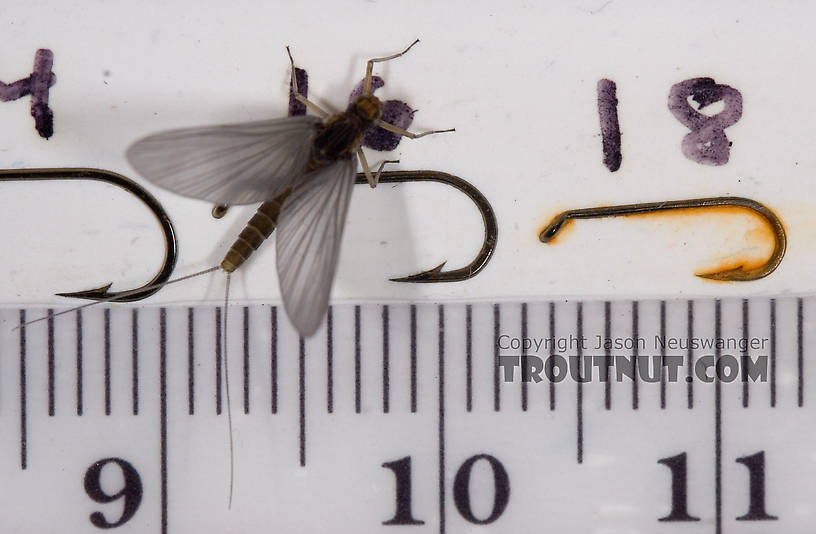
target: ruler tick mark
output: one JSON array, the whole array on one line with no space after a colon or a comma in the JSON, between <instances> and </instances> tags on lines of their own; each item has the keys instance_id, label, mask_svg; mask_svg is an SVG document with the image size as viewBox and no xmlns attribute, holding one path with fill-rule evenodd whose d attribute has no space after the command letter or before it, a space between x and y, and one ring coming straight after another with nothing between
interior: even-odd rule
<instances>
[{"instance_id":1,"label":"ruler tick mark","mask_svg":"<svg viewBox=\"0 0 816 534\"><path fill-rule=\"evenodd\" d=\"M528 383L530 379L528 360L527 347L526 343L522 343L522 351L520 359L521 367L521 376L522 380L521 387L521 407L522 411L527 411L528 407ZM521 340L527 340L527 303L521 303Z\"/></svg>"},{"instance_id":2,"label":"ruler tick mark","mask_svg":"<svg viewBox=\"0 0 816 534\"><path fill-rule=\"evenodd\" d=\"M215 403L216 401L216 414L219 415L222 413L222 324L221 307L215 307L215 366L216 388Z\"/></svg>"},{"instance_id":3,"label":"ruler tick mark","mask_svg":"<svg viewBox=\"0 0 816 534\"><path fill-rule=\"evenodd\" d=\"M583 460L583 380L581 364L583 357L583 342L578 342L576 348L578 371L577 369L576 392L576 429L577 451L577 463L581 464ZM583 341L583 305L578 301L576 313L576 338Z\"/></svg>"},{"instance_id":4,"label":"ruler tick mark","mask_svg":"<svg viewBox=\"0 0 816 534\"><path fill-rule=\"evenodd\" d=\"M551 347L548 361L546 364L548 372L548 376L553 376L553 359L555 355L555 329L556 325L555 320L555 303L550 301L549 308L549 335L550 347ZM549 384L550 410L554 412L556 405L555 381L550 379Z\"/></svg>"},{"instance_id":5,"label":"ruler tick mark","mask_svg":"<svg viewBox=\"0 0 816 534\"><path fill-rule=\"evenodd\" d=\"M305 408L306 392L305 369L305 342L302 336L299 340L299 369L298 373L299 379L299 460L301 468L306 465L306 417Z\"/></svg>"},{"instance_id":6,"label":"ruler tick mark","mask_svg":"<svg viewBox=\"0 0 816 534\"><path fill-rule=\"evenodd\" d=\"M27 469L27 384L26 353L27 349L26 344L26 330L25 326L26 318L26 313L24 309L19 309L19 365L20 425L20 454L21 470Z\"/></svg>"},{"instance_id":7,"label":"ruler tick mark","mask_svg":"<svg viewBox=\"0 0 816 534\"><path fill-rule=\"evenodd\" d=\"M446 514L445 510L446 502L445 475L445 326L444 305L440 304L438 308L438 418L439 469L439 500L440 522L440 534L445 534L446 530Z\"/></svg>"},{"instance_id":8,"label":"ruler tick mark","mask_svg":"<svg viewBox=\"0 0 816 534\"><path fill-rule=\"evenodd\" d=\"M76 398L76 412L78 416L82 416L83 412L83 335L82 337L83 330L82 313L80 309L76 313Z\"/></svg>"},{"instance_id":9,"label":"ruler tick mark","mask_svg":"<svg viewBox=\"0 0 816 534\"><path fill-rule=\"evenodd\" d=\"M472 402L473 398L472 391L472 307L469 303L466 307L466 322L465 326L466 342L466 410L471 413L472 410Z\"/></svg>"},{"instance_id":10,"label":"ruler tick mark","mask_svg":"<svg viewBox=\"0 0 816 534\"><path fill-rule=\"evenodd\" d=\"M55 351L54 328L54 310L49 308L48 313L47 337L48 365L48 413L52 418L55 414Z\"/></svg>"},{"instance_id":11,"label":"ruler tick mark","mask_svg":"<svg viewBox=\"0 0 816 534\"><path fill-rule=\"evenodd\" d=\"M167 347L166 308L161 307L159 317L159 375L160 389L159 393L160 407L160 468L161 534L168 534L168 506L167 433Z\"/></svg>"},{"instance_id":12,"label":"ruler tick mark","mask_svg":"<svg viewBox=\"0 0 816 534\"><path fill-rule=\"evenodd\" d=\"M110 308L105 308L103 313L104 347L103 358L104 356L104 395L105 415L111 415L111 343L110 320Z\"/></svg>"},{"instance_id":13,"label":"ruler tick mark","mask_svg":"<svg viewBox=\"0 0 816 534\"><path fill-rule=\"evenodd\" d=\"M639 340L639 305L638 301L633 301L631 310L632 328L632 340ZM634 372L633 371L632 382L632 409L636 411L639 407L638 372ZM632 356L632 363L635 370L636 371L638 370L638 358L639 354L638 343L633 343Z\"/></svg>"},{"instance_id":14,"label":"ruler tick mark","mask_svg":"<svg viewBox=\"0 0 816 534\"><path fill-rule=\"evenodd\" d=\"M660 408L666 410L666 390L667 386L666 365L666 344L665 342L661 344L660 365ZM666 340L666 301L660 301L660 335L662 340Z\"/></svg>"},{"instance_id":15,"label":"ruler tick mark","mask_svg":"<svg viewBox=\"0 0 816 534\"><path fill-rule=\"evenodd\" d=\"M188 307L187 320L188 378L188 411L189 415L194 415L195 409L195 357L194 334L195 323L194 312L194 308Z\"/></svg>"},{"instance_id":16,"label":"ruler tick mark","mask_svg":"<svg viewBox=\"0 0 816 534\"><path fill-rule=\"evenodd\" d=\"M716 534L722 534L722 429L721 384L718 373L714 373L715 397L715 436L714 440L715 456L715 528ZM715 332L714 339L718 340L722 339L721 334L721 302L718 298L715 302ZM719 344L715 344L715 364L718 363L722 353L722 350Z\"/></svg>"},{"instance_id":17,"label":"ruler tick mark","mask_svg":"<svg viewBox=\"0 0 816 534\"><path fill-rule=\"evenodd\" d=\"M777 347L776 324L776 299L770 299L770 407L776 407L776 379Z\"/></svg>"},{"instance_id":18,"label":"ruler tick mark","mask_svg":"<svg viewBox=\"0 0 816 534\"><path fill-rule=\"evenodd\" d=\"M500 334L500 306L497 302L493 308L493 315L494 335L493 339L494 357L493 367L494 411L499 412L501 405L500 391L499 356L499 345L498 341Z\"/></svg>"},{"instance_id":19,"label":"ruler tick mark","mask_svg":"<svg viewBox=\"0 0 816 534\"><path fill-rule=\"evenodd\" d=\"M417 413L417 348L416 337L417 333L416 312L416 306L411 304L410 309L410 395L411 413Z\"/></svg>"},{"instance_id":20,"label":"ruler tick mark","mask_svg":"<svg viewBox=\"0 0 816 534\"><path fill-rule=\"evenodd\" d=\"M802 407L804 403L804 342L803 322L804 316L803 304L803 300L801 297L797 299L797 367L798 371L797 398L798 406Z\"/></svg>"},{"instance_id":21,"label":"ruler tick mark","mask_svg":"<svg viewBox=\"0 0 816 534\"><path fill-rule=\"evenodd\" d=\"M354 341L354 375L355 385L354 389L355 401L355 413L361 413L361 327L360 306L356 305L354 308L354 332L355 336Z\"/></svg>"},{"instance_id":22,"label":"ruler tick mark","mask_svg":"<svg viewBox=\"0 0 816 534\"><path fill-rule=\"evenodd\" d=\"M694 301L690 299L687 303L687 342L688 346L687 359L687 405L688 409L693 409L694 404L693 389L693 378L694 352L692 342L694 334Z\"/></svg>"},{"instance_id":23,"label":"ruler tick mark","mask_svg":"<svg viewBox=\"0 0 816 534\"><path fill-rule=\"evenodd\" d=\"M138 309L134 308L131 317L131 349L132 397L132 411L133 415L138 415L139 411L139 365L138 361L139 349Z\"/></svg>"},{"instance_id":24,"label":"ruler tick mark","mask_svg":"<svg viewBox=\"0 0 816 534\"><path fill-rule=\"evenodd\" d=\"M327 314L327 413L333 413L333 309L330 305Z\"/></svg>"},{"instance_id":25,"label":"ruler tick mark","mask_svg":"<svg viewBox=\"0 0 816 534\"><path fill-rule=\"evenodd\" d=\"M250 387L250 364L249 341L249 306L243 306L243 322L242 326L243 332L243 396L244 414L249 414L250 408L250 401L249 397Z\"/></svg>"},{"instance_id":26,"label":"ruler tick mark","mask_svg":"<svg viewBox=\"0 0 816 534\"><path fill-rule=\"evenodd\" d=\"M382 374L382 399L383 413L389 413L390 407L390 369L389 340L389 309L388 305L382 305L382 357L383 361Z\"/></svg>"},{"instance_id":27,"label":"ruler tick mark","mask_svg":"<svg viewBox=\"0 0 816 534\"><path fill-rule=\"evenodd\" d=\"M611 410L611 372L612 366L611 343L611 301L604 301L604 334L606 342L605 341L606 380L604 386L604 404L606 410Z\"/></svg>"},{"instance_id":28,"label":"ruler tick mark","mask_svg":"<svg viewBox=\"0 0 816 534\"><path fill-rule=\"evenodd\" d=\"M270 393L271 413L276 415L278 408L278 330L277 307L273 305L270 309L270 325L271 329L270 348ZM329 310L329 340L331 337L331 307Z\"/></svg>"},{"instance_id":29,"label":"ruler tick mark","mask_svg":"<svg viewBox=\"0 0 816 534\"><path fill-rule=\"evenodd\" d=\"M749 308L748 299L742 299L742 342L743 344L741 353L742 375L743 382L742 387L742 404L744 408L748 408L749 404L749 392L748 369L749 362L748 343L750 330L749 329Z\"/></svg>"}]
</instances>

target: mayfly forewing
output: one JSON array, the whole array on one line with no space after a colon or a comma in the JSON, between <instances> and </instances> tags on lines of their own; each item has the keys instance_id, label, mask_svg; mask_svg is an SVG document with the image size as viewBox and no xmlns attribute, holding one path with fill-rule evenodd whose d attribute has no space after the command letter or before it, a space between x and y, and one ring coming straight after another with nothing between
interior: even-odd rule
<instances>
[{"instance_id":1,"label":"mayfly forewing","mask_svg":"<svg viewBox=\"0 0 816 534\"><path fill-rule=\"evenodd\" d=\"M126 154L129 162L145 179L161 187L182 195L222 205L238 205L265 201L276 196L289 187L307 164L316 130L321 121L315 116L297 116L256 122L164 131L138 140L129 147Z\"/></svg>"},{"instance_id":2,"label":"mayfly forewing","mask_svg":"<svg viewBox=\"0 0 816 534\"><path fill-rule=\"evenodd\" d=\"M338 161L304 176L302 182L298 183L284 204L279 217L276 242L277 254L277 268L283 303L290 320L301 335L305 337L313 334L321 324L328 308L329 297L338 261L342 236L355 177L356 157Z\"/></svg>"}]
</instances>

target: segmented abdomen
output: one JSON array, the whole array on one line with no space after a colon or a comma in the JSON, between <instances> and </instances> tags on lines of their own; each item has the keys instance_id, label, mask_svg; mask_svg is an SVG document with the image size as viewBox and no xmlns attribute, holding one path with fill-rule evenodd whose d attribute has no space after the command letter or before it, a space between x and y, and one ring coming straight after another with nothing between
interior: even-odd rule
<instances>
[{"instance_id":1,"label":"segmented abdomen","mask_svg":"<svg viewBox=\"0 0 816 534\"><path fill-rule=\"evenodd\" d=\"M228 272L232 272L239 268L263 242L270 236L277 226L277 220L283 203L291 191L286 191L274 199L266 202L261 205L242 231L221 262L221 268Z\"/></svg>"}]
</instances>

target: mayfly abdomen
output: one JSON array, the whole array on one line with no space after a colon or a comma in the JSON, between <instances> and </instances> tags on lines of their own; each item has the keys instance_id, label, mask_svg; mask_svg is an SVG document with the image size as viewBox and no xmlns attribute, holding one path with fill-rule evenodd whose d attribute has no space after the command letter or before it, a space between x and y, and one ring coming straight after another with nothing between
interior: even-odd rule
<instances>
[{"instance_id":1,"label":"mayfly abdomen","mask_svg":"<svg viewBox=\"0 0 816 534\"><path fill-rule=\"evenodd\" d=\"M272 233L276 228L279 214L284 201L292 190L288 190L275 198L262 204L241 232L234 243L226 254L220 265L223 270L231 273L240 267L251 255Z\"/></svg>"}]
</instances>

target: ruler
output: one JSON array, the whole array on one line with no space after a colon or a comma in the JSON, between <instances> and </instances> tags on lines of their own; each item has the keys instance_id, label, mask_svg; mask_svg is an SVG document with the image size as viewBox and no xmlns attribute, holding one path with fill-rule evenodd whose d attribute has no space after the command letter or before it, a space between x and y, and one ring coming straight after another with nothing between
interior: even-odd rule
<instances>
[{"instance_id":1,"label":"ruler","mask_svg":"<svg viewBox=\"0 0 816 534\"><path fill-rule=\"evenodd\" d=\"M279 306L231 306L226 329L218 307L101 307L12 330L16 324L49 313L43 309L3 309L0 337L0 478L3 482L0 516L6 531L19 532L309 532L670 532L813 532L816 482L812 375L814 298L737 299L334 305L322 330L308 340L299 339ZM227 334L235 446L235 496L228 510L229 460L222 339ZM630 377L625 361L649 364Z\"/></svg>"}]
</instances>

